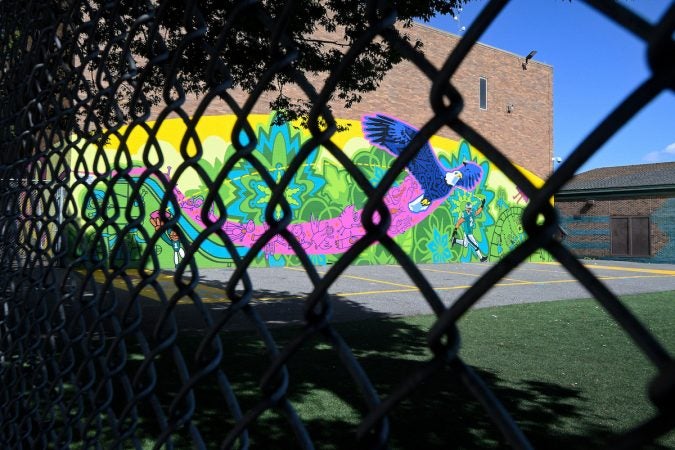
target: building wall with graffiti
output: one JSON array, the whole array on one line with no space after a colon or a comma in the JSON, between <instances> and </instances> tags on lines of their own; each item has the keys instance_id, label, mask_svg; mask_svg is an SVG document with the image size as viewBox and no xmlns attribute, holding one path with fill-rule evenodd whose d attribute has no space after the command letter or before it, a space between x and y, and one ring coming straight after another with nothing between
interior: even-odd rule
<instances>
[{"instance_id":1,"label":"building wall with graffiti","mask_svg":"<svg viewBox=\"0 0 675 450\"><path fill-rule=\"evenodd\" d=\"M568 234L564 244L580 258L623 260L657 263L675 263L675 195L666 193L657 195L637 195L593 200L592 204L586 199L569 200L564 198L556 202L561 215L561 222ZM613 239L618 238L613 233L612 222L618 218L630 222L631 232L626 237L640 233L648 244L643 253L633 246L625 249L613 244ZM645 228L641 230L636 228L640 225Z\"/></svg>"},{"instance_id":2,"label":"building wall with graffiti","mask_svg":"<svg viewBox=\"0 0 675 450\"><path fill-rule=\"evenodd\" d=\"M287 229L316 265L331 264L366 234L360 217L369 196L330 151L322 146L306 154L285 190L286 211L280 206L267 211L274 194L261 172L263 167L275 183L280 182L311 137L308 131L292 123L275 124L273 114L248 117L255 140L243 131L239 132L239 145L256 144L249 156L237 151L231 137L235 126L235 116L203 116L192 129L179 118L123 130L110 135L98 148L83 148L73 153L73 200L79 207L77 231L70 242L76 257L121 260L128 264L156 264L163 268L173 268L193 258L199 267L221 267L254 251L254 266L300 265L292 244L278 234L258 249L255 244L268 229L268 219L278 220L290 213L292 218ZM481 262L498 260L526 238L519 221L528 198L468 142L433 137L399 175L383 199L392 217L388 233L416 263ZM418 131L400 119L383 114L371 114L358 121L340 121L342 130L331 138L372 185L376 187L402 150ZM383 245L373 244L356 259L355 264L388 264L396 261ZM549 256L542 252L531 258L548 261ZM534 181L541 181L523 169Z\"/></svg>"}]
</instances>

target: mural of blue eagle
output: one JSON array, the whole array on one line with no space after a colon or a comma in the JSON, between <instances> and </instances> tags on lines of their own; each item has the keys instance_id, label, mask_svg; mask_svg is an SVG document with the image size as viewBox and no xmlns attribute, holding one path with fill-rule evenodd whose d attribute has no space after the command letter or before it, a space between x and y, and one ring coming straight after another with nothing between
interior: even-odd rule
<instances>
[{"instance_id":1,"label":"mural of blue eagle","mask_svg":"<svg viewBox=\"0 0 675 450\"><path fill-rule=\"evenodd\" d=\"M426 211L434 200L445 198L455 187L471 192L480 181L483 173L481 166L471 161L465 161L458 167L448 170L444 167L433 152L430 143L426 142L415 156L407 165L407 169L417 181L423 190L422 194L407 205L411 211L416 213ZM396 156L401 154L419 131L415 128L395 118L381 114L363 116L362 125L365 138L373 145L385 150Z\"/></svg>"}]
</instances>

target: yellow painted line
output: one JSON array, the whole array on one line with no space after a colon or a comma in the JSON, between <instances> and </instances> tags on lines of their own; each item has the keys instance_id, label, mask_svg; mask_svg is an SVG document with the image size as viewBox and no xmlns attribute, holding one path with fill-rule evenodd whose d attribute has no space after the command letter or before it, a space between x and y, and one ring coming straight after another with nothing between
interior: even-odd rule
<instances>
[{"instance_id":1,"label":"yellow painted line","mask_svg":"<svg viewBox=\"0 0 675 450\"><path fill-rule=\"evenodd\" d=\"M470 276L477 278L483 275L481 274L476 274L463 272L443 270L426 268L420 269L422 271L438 273L442 273L459 275ZM522 280L511 278L505 277L504 280L515 281L520 282L520 281L524 282L527 280Z\"/></svg>"},{"instance_id":2,"label":"yellow painted line","mask_svg":"<svg viewBox=\"0 0 675 450\"><path fill-rule=\"evenodd\" d=\"M376 290L332 293L330 295L345 297L372 295L394 294L398 294L414 292L419 292L419 289L415 287L403 289ZM514 286L537 285L568 283L579 282L575 279L567 279L563 280L535 281L521 281L501 283L497 283L495 287L509 287ZM597 277L603 280L646 278L659 278L663 275L636 275L634 276L613 276ZM283 297L266 297L254 298L254 300L261 301L270 301L300 299L304 299L305 295L291 295ZM198 292L201 297L203 303L229 303L229 299L226 298L224 294L219 298L210 297ZM473 285L457 285L455 286L450 286L433 288L437 291L446 291L468 289ZM193 302L187 298L178 301L179 304L189 304ZM144 296L153 300L158 300L158 298L154 298L144 295ZM170 293L167 293L167 297L170 297Z\"/></svg>"},{"instance_id":3,"label":"yellow painted line","mask_svg":"<svg viewBox=\"0 0 675 450\"><path fill-rule=\"evenodd\" d=\"M539 282L523 281L521 282L497 283L494 287L508 287L512 286L533 285L546 284L550 282ZM468 288L472 286L453 286L451 287L446 287L436 288L435 290L441 291L454 290L460 288ZM578 280L556 280L553 282L573 282Z\"/></svg>"},{"instance_id":4,"label":"yellow painted line","mask_svg":"<svg viewBox=\"0 0 675 450\"><path fill-rule=\"evenodd\" d=\"M345 297L370 295L403 293L416 292L420 290L417 288L413 288L409 289L374 290L369 291L343 292L332 294L333 295ZM505 287L527 285L541 285L555 283L573 283L579 281L576 279L566 279L564 280L540 281L520 281L508 283L497 283L496 287ZM612 277L599 277L599 279L605 280L618 279L641 278L659 278L659 275L646 275L642 276L636 276L624 277L620 276ZM433 289L437 291L444 291L464 289L469 289L472 285L455 285L457 286L439 287Z\"/></svg>"},{"instance_id":5,"label":"yellow painted line","mask_svg":"<svg viewBox=\"0 0 675 450\"><path fill-rule=\"evenodd\" d=\"M351 292L343 292L331 294L332 295L347 297L355 296L372 295L382 294L401 293L417 292L420 290L417 288L412 288L408 289L402 289L380 290L369 291Z\"/></svg>"},{"instance_id":6,"label":"yellow painted line","mask_svg":"<svg viewBox=\"0 0 675 450\"><path fill-rule=\"evenodd\" d=\"M215 303L226 303L228 304L232 302L223 294L219 297L207 296L200 292L196 292L200 295L201 302L206 304ZM276 297L267 297L253 298L253 300L258 301L269 301L292 300L301 300L306 297L302 295L288 295L290 296ZM192 304L193 302L187 297L178 300L178 304ZM144 297L154 300L158 300L158 298L153 298L147 295Z\"/></svg>"},{"instance_id":7,"label":"yellow painted line","mask_svg":"<svg viewBox=\"0 0 675 450\"><path fill-rule=\"evenodd\" d=\"M660 275L656 274L654 275L646 275L624 276L599 276L598 279L603 280L616 280L627 279L648 278L656 278L671 277L668 275Z\"/></svg>"},{"instance_id":8,"label":"yellow painted line","mask_svg":"<svg viewBox=\"0 0 675 450\"><path fill-rule=\"evenodd\" d=\"M530 267L525 267L521 264L514 270L523 271L532 271L537 272L552 273L559 274L561 273L568 274L567 270L552 270L538 269L534 269ZM559 263L553 262L526 262L525 264L531 264L550 265L563 266Z\"/></svg>"},{"instance_id":9,"label":"yellow painted line","mask_svg":"<svg viewBox=\"0 0 675 450\"><path fill-rule=\"evenodd\" d=\"M565 280L560 280L538 281L519 282L509 283L497 283L496 287L497 286L502 287L516 286L529 285L542 285L551 284L570 283L579 282L575 279L563 279Z\"/></svg>"},{"instance_id":10,"label":"yellow painted line","mask_svg":"<svg viewBox=\"0 0 675 450\"><path fill-rule=\"evenodd\" d=\"M385 280L374 279L345 274L343 273L336 282L340 280L345 278L371 282L381 284L401 287L411 289L417 289L417 287L413 285L390 282ZM289 268L289 270L300 270L305 271L302 269ZM316 272L323 275L327 272L318 271Z\"/></svg>"},{"instance_id":11,"label":"yellow painted line","mask_svg":"<svg viewBox=\"0 0 675 450\"><path fill-rule=\"evenodd\" d=\"M377 283L386 285L402 287L403 288L408 288L417 289L417 286L413 285L390 282L382 280L372 279L368 278L349 275L343 275L339 278L346 278Z\"/></svg>"},{"instance_id":12,"label":"yellow painted line","mask_svg":"<svg viewBox=\"0 0 675 450\"><path fill-rule=\"evenodd\" d=\"M294 299L302 299L306 298L306 296L300 295L291 295L293 296L275 297L266 297L254 298L254 300L261 301L291 300Z\"/></svg>"},{"instance_id":13,"label":"yellow painted line","mask_svg":"<svg viewBox=\"0 0 675 450\"><path fill-rule=\"evenodd\" d=\"M397 294L419 292L419 287L412 285L402 284L367 278L348 275L343 275L339 278L348 278L401 287L403 289L390 289L349 292L329 293L333 295L345 297L370 295ZM610 270L621 269L626 271L642 273L647 273L651 275L613 276L597 276L601 280L613 280L647 278L660 278L675 275L675 271L656 269L639 269L610 266L591 266ZM223 289L207 285L199 285L193 290L200 296L203 303L230 303ZM494 287L502 287L567 283L578 283L578 279L572 278L561 280L529 281L503 278L506 282L498 282ZM265 301L303 299L306 295L289 295L282 297L267 297L253 298L258 301ZM155 301L159 301L156 291L151 286L147 286L139 293L144 297ZM168 299L175 293L175 285L160 282L160 286ZM437 291L445 291L467 289L472 285L456 285L454 286L439 287L433 288ZM478 275L432 269L422 269L434 272L449 273L478 277ZM127 288L126 282L118 278L113 281L113 286ZM189 304L193 302L187 297L178 301L179 304ZM97 282L103 281L104 277L97 273L93 275ZM290 270L305 271L300 268L286 268ZM173 279L173 276L164 275L166 280ZM535 263L539 264L560 264L558 263Z\"/></svg>"},{"instance_id":14,"label":"yellow painted line","mask_svg":"<svg viewBox=\"0 0 675 450\"><path fill-rule=\"evenodd\" d=\"M638 268L597 264L593 264L585 263L584 266L589 269L611 270L616 271L622 271L644 273L649 273L667 275L675 276L675 270L661 269ZM561 264L557 262L538 262L534 264L556 265L561 266Z\"/></svg>"},{"instance_id":15,"label":"yellow painted line","mask_svg":"<svg viewBox=\"0 0 675 450\"><path fill-rule=\"evenodd\" d=\"M563 283L580 283L575 277L571 279L559 280L537 281L527 281L508 283L502 283L500 282L495 285L498 287L504 287L526 285L541 285ZM610 276L598 277L598 279L603 280L620 280L624 279L647 278L660 278L664 276L660 275L637 275L635 276ZM455 287L450 287L446 288L436 288L436 290L452 290L457 288ZM465 286L466 288L471 287L469 286Z\"/></svg>"},{"instance_id":16,"label":"yellow painted line","mask_svg":"<svg viewBox=\"0 0 675 450\"><path fill-rule=\"evenodd\" d=\"M445 270L426 268L420 268L421 271L424 271L438 273L443 273L461 275L472 276L476 277L480 276L480 274L476 274L464 272L457 271Z\"/></svg>"},{"instance_id":17,"label":"yellow painted line","mask_svg":"<svg viewBox=\"0 0 675 450\"><path fill-rule=\"evenodd\" d=\"M525 271L540 272L544 273L563 274L568 274L570 273L566 270L551 270L539 269L527 268L520 266L516 269L519 271ZM540 263L532 263L535 264L542 264Z\"/></svg>"},{"instance_id":18,"label":"yellow painted line","mask_svg":"<svg viewBox=\"0 0 675 450\"><path fill-rule=\"evenodd\" d=\"M592 269L596 269L618 271L634 272L643 273L647 273L664 275L675 276L675 270L655 269L649 269L633 268L614 266L604 266L590 265L586 265L587 268Z\"/></svg>"}]
</instances>

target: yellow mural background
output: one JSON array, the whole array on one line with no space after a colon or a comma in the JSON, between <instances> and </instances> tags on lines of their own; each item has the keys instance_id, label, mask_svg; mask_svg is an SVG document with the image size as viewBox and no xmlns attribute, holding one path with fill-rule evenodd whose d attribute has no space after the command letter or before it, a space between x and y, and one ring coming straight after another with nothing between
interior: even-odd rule
<instances>
[{"instance_id":1,"label":"yellow mural background","mask_svg":"<svg viewBox=\"0 0 675 450\"><path fill-rule=\"evenodd\" d=\"M170 178L189 159L198 156L198 143L201 143L201 154L195 165L222 163L236 155L232 142L232 131L236 122L236 116L202 116L195 124L174 118L160 122L149 122L129 128L123 128L108 136L104 146L91 146L81 151L90 171L95 166L101 166L101 160L114 161L126 149L135 167L146 167L144 156L151 165L163 162L158 169ZM459 193L454 205L447 203L447 211L441 211L425 220L427 228L433 228L434 237L428 232L423 240L431 251L450 245L445 238L453 222L461 212L458 205L468 199L476 198L474 194ZM360 121L337 120L345 131L336 132L330 140L351 159L369 149L375 153L384 151L373 147L364 137ZM515 185L476 149L469 146L471 159L486 168L486 179L480 188L484 190L482 198L495 198L490 192L500 189L506 193L506 198L516 198L519 193ZM210 185L199 178L195 170L187 168L177 181L177 190L205 197L208 193L208 187L196 192L196 187ZM467 144L434 135L429 141L437 156L452 162L461 146ZM319 148L315 153L311 169L317 176L326 176L327 167L342 168L337 159L324 148ZM257 135L271 129L272 115L252 115L246 120ZM486 246L484 252L489 254L490 226L494 225L494 220L502 211L496 201L489 201L485 208L493 218L492 222L486 222L486 229L481 244ZM402 246L413 249L421 231L412 229L395 238ZM289 134L300 136L303 142L310 138L309 132L298 123L287 124ZM378 249L374 247L360 262L388 262L387 256L374 256ZM453 260L471 260L472 256L466 251L461 255L455 250L440 259ZM235 199L234 189L225 189L221 195L227 209ZM536 186L541 186L544 182L526 169L516 166ZM161 244L154 250L165 253L160 259L162 265L172 266L166 249L162 250ZM258 257L258 265L272 264L269 255ZM282 171L286 168L267 167L271 175L276 179L275 171ZM329 256L324 259L317 259L317 263L330 262L339 256ZM291 256L283 260L284 265L298 263ZM236 180L227 179L223 184L229 188ZM83 199L84 193L75 191L75 196ZM217 258L208 259L204 262L222 262ZM154 230L144 222L149 234ZM423 252L419 262L427 262ZM373 167L359 167L363 170L373 170ZM335 205L336 211L347 205ZM80 191L86 190L85 186L79 185ZM114 170L114 164L109 164L110 170ZM394 156L388 155L391 164ZM437 240L436 244L430 243L433 238ZM498 257L504 256L500 249ZM104 172L103 168L99 167L99 172ZM416 226L422 228L423 222ZM201 254L197 249L196 256ZM386 170L388 166L380 168Z\"/></svg>"}]
</instances>

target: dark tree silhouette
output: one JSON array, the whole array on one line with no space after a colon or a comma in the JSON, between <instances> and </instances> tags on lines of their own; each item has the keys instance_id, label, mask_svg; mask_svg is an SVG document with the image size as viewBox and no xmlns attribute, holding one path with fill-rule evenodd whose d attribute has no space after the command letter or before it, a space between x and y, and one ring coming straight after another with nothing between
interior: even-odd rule
<instances>
[{"instance_id":1,"label":"dark tree silhouette","mask_svg":"<svg viewBox=\"0 0 675 450\"><path fill-rule=\"evenodd\" d=\"M239 88L249 94L257 90L272 93L270 108L281 112L279 120L293 119L307 112L311 102L294 94L297 90L284 88L298 84L298 72L313 80L325 80L351 47L371 29L369 17L390 17L393 12L402 38L418 48L422 48L422 42L412 42L405 32L415 19L426 21L437 14L451 14L467 0L404 0L379 2L382 9L369 9L369 2L354 0L269 0L261 1L207 0L188 2L180 1L122 0L118 2L92 1L78 3L79 30L87 30L87 38L81 42L79 58L96 77L89 77L89 89L99 89L118 84L119 88L98 109L116 109L115 114L143 115L148 105L169 102L185 93L199 94L224 92L231 88ZM369 41L337 82L332 98L348 107L361 99L362 94L375 90L386 72L402 60L401 54L385 40L377 38Z\"/></svg>"}]
</instances>

